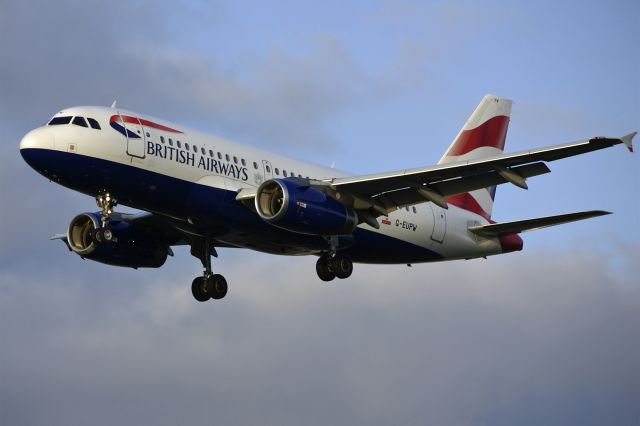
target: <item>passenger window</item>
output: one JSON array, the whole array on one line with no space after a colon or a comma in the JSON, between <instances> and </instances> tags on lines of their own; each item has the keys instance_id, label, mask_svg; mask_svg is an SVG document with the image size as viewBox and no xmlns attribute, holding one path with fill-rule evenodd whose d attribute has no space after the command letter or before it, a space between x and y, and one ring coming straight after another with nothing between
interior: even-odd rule
<instances>
[{"instance_id":1,"label":"passenger window","mask_svg":"<svg viewBox=\"0 0 640 426\"><path fill-rule=\"evenodd\" d=\"M415 206L414 207L413 205L412 210L414 214L417 213L417 210Z\"/></svg>"},{"instance_id":2,"label":"passenger window","mask_svg":"<svg viewBox=\"0 0 640 426\"><path fill-rule=\"evenodd\" d=\"M222 159L222 155L221 152L219 152L217 153L218 159L222 160L220 159Z\"/></svg>"},{"instance_id":3,"label":"passenger window","mask_svg":"<svg viewBox=\"0 0 640 426\"><path fill-rule=\"evenodd\" d=\"M201 153L203 156L206 155L206 151L205 148L201 147Z\"/></svg>"},{"instance_id":4,"label":"passenger window","mask_svg":"<svg viewBox=\"0 0 640 426\"><path fill-rule=\"evenodd\" d=\"M77 117L74 117L72 124L83 127L88 127L88 126L84 118L79 116L75 116Z\"/></svg>"},{"instance_id":5,"label":"passenger window","mask_svg":"<svg viewBox=\"0 0 640 426\"><path fill-rule=\"evenodd\" d=\"M197 146L195 145L193 145L193 150L196 154L198 151Z\"/></svg>"},{"instance_id":6,"label":"passenger window","mask_svg":"<svg viewBox=\"0 0 640 426\"><path fill-rule=\"evenodd\" d=\"M181 148L181 142L180 141L176 141L176 144L178 148Z\"/></svg>"},{"instance_id":7,"label":"passenger window","mask_svg":"<svg viewBox=\"0 0 640 426\"><path fill-rule=\"evenodd\" d=\"M230 161L230 157L229 154L225 154L226 161Z\"/></svg>"},{"instance_id":8,"label":"passenger window","mask_svg":"<svg viewBox=\"0 0 640 426\"><path fill-rule=\"evenodd\" d=\"M187 150L191 149L190 148L188 143L185 143L185 149ZM179 142L178 143L179 145Z\"/></svg>"},{"instance_id":9,"label":"passenger window","mask_svg":"<svg viewBox=\"0 0 640 426\"><path fill-rule=\"evenodd\" d=\"M257 162L254 161L253 163L254 169L256 169L257 171L258 167Z\"/></svg>"},{"instance_id":10,"label":"passenger window","mask_svg":"<svg viewBox=\"0 0 640 426\"><path fill-rule=\"evenodd\" d=\"M173 142L171 138L169 138L168 141L170 146L173 146Z\"/></svg>"},{"instance_id":11,"label":"passenger window","mask_svg":"<svg viewBox=\"0 0 640 426\"><path fill-rule=\"evenodd\" d=\"M270 166L268 165L266 165L266 170L269 174L271 171Z\"/></svg>"},{"instance_id":12,"label":"passenger window","mask_svg":"<svg viewBox=\"0 0 640 426\"><path fill-rule=\"evenodd\" d=\"M214 157L214 154L212 150L209 150L209 155L210 157Z\"/></svg>"},{"instance_id":13,"label":"passenger window","mask_svg":"<svg viewBox=\"0 0 640 426\"><path fill-rule=\"evenodd\" d=\"M100 130L101 128L99 124L96 119L91 118L87 118L88 121L91 127L91 128L95 129Z\"/></svg>"},{"instance_id":14,"label":"passenger window","mask_svg":"<svg viewBox=\"0 0 640 426\"><path fill-rule=\"evenodd\" d=\"M283 168L283 176L286 177L287 175L286 169L285 171Z\"/></svg>"},{"instance_id":15,"label":"passenger window","mask_svg":"<svg viewBox=\"0 0 640 426\"><path fill-rule=\"evenodd\" d=\"M293 172L291 172L290 176L293 177L295 177L295 173Z\"/></svg>"},{"instance_id":16,"label":"passenger window","mask_svg":"<svg viewBox=\"0 0 640 426\"><path fill-rule=\"evenodd\" d=\"M48 124L49 125L62 125L69 124L71 121L72 117L70 116L66 116L62 117L56 117L52 118Z\"/></svg>"},{"instance_id":17,"label":"passenger window","mask_svg":"<svg viewBox=\"0 0 640 426\"><path fill-rule=\"evenodd\" d=\"M163 136L160 136L161 143L164 144L165 142L165 140Z\"/></svg>"},{"instance_id":18,"label":"passenger window","mask_svg":"<svg viewBox=\"0 0 640 426\"><path fill-rule=\"evenodd\" d=\"M246 166L246 162L245 159L241 159L241 162L242 166Z\"/></svg>"},{"instance_id":19,"label":"passenger window","mask_svg":"<svg viewBox=\"0 0 640 426\"><path fill-rule=\"evenodd\" d=\"M238 163L238 159L235 155L233 158L234 163L236 164Z\"/></svg>"},{"instance_id":20,"label":"passenger window","mask_svg":"<svg viewBox=\"0 0 640 426\"><path fill-rule=\"evenodd\" d=\"M299 176L297 177L302 178L302 175L300 174L297 175Z\"/></svg>"},{"instance_id":21,"label":"passenger window","mask_svg":"<svg viewBox=\"0 0 640 426\"><path fill-rule=\"evenodd\" d=\"M276 168L274 168L275 174L278 175L279 175L279 170L276 166Z\"/></svg>"}]
</instances>

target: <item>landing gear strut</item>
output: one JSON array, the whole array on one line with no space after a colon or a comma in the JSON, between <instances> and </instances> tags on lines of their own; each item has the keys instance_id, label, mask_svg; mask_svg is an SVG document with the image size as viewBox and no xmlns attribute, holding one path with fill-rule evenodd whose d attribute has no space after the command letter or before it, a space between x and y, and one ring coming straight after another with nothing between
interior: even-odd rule
<instances>
[{"instance_id":1,"label":"landing gear strut","mask_svg":"<svg viewBox=\"0 0 640 426\"><path fill-rule=\"evenodd\" d=\"M201 260L204 268L203 276L197 277L193 280L191 287L192 293L195 299L200 302L204 302L210 299L222 299L226 295L228 287L225 278L219 274L213 274L211 268L211 255L218 256L212 245L211 238L207 237L202 240L204 244L201 249L194 243L191 250L192 254Z\"/></svg>"},{"instance_id":2,"label":"landing gear strut","mask_svg":"<svg viewBox=\"0 0 640 426\"><path fill-rule=\"evenodd\" d=\"M105 191L100 193L96 197L96 202L97 206L101 209L101 219L102 227L105 228L115 207L118 203L116 198L112 197L110 193Z\"/></svg>"},{"instance_id":3,"label":"landing gear strut","mask_svg":"<svg viewBox=\"0 0 640 426\"><path fill-rule=\"evenodd\" d=\"M115 207L118 203L116 198L112 196L109 192L103 191L96 196L96 204L101 210L101 228L95 229L92 236L94 241L99 244L112 242L114 239L114 235L112 231L108 226L109 221Z\"/></svg>"},{"instance_id":4,"label":"landing gear strut","mask_svg":"<svg viewBox=\"0 0 640 426\"><path fill-rule=\"evenodd\" d=\"M337 254L338 238L333 236L327 238L327 242L329 243L329 252L319 258L316 264L316 271L320 279L324 281L331 281L335 278L344 279L348 278L353 273L353 262L346 254Z\"/></svg>"},{"instance_id":5,"label":"landing gear strut","mask_svg":"<svg viewBox=\"0 0 640 426\"><path fill-rule=\"evenodd\" d=\"M346 255L338 254L332 257L326 255L322 256L317 260L316 267L316 271L320 279L324 281L331 281L335 278L344 279L350 277L353 271L353 261Z\"/></svg>"}]
</instances>

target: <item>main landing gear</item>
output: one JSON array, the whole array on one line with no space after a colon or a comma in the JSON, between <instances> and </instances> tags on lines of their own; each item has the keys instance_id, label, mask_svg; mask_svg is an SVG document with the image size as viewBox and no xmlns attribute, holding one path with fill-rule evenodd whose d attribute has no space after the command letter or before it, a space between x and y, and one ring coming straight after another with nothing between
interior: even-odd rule
<instances>
[{"instance_id":1,"label":"main landing gear","mask_svg":"<svg viewBox=\"0 0 640 426\"><path fill-rule=\"evenodd\" d=\"M316 271L320 279L324 281L331 281L335 278L344 279L350 277L353 271L353 263L349 257L345 255L338 254L332 257L328 255L321 256L317 261L316 266Z\"/></svg>"},{"instance_id":2,"label":"main landing gear","mask_svg":"<svg viewBox=\"0 0 640 426\"><path fill-rule=\"evenodd\" d=\"M100 193L96 197L96 204L101 210L101 227L94 230L92 236L93 240L99 244L114 242L114 235L112 231L108 226L109 221L114 209L117 204L117 199L108 192L105 191Z\"/></svg>"},{"instance_id":3,"label":"main landing gear","mask_svg":"<svg viewBox=\"0 0 640 426\"><path fill-rule=\"evenodd\" d=\"M327 282L336 278L343 279L350 277L353 271L353 263L349 256L337 253L338 241L337 237L326 237L329 247L329 251L318 259L316 265L316 271L320 279Z\"/></svg>"},{"instance_id":4,"label":"main landing gear","mask_svg":"<svg viewBox=\"0 0 640 426\"><path fill-rule=\"evenodd\" d=\"M213 247L211 239L207 237L202 239L203 244L199 247L194 243L190 253L201 260L204 268L203 276L197 277L193 280L191 287L193 297L200 302L204 302L210 299L221 299L226 296L228 287L225 278L219 274L213 274L211 268L211 255L218 256Z\"/></svg>"}]
</instances>

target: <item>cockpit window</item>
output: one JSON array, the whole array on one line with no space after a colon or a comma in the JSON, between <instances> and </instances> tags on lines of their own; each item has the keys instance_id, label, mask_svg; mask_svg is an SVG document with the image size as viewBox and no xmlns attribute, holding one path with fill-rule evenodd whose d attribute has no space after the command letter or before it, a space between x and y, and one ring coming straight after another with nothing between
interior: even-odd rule
<instances>
[{"instance_id":1,"label":"cockpit window","mask_svg":"<svg viewBox=\"0 0 640 426\"><path fill-rule=\"evenodd\" d=\"M87 120L92 128L95 129L100 130L101 128L99 124L96 119L91 118L87 118Z\"/></svg>"},{"instance_id":2,"label":"cockpit window","mask_svg":"<svg viewBox=\"0 0 640 426\"><path fill-rule=\"evenodd\" d=\"M70 116L65 116L61 117L56 117L52 118L48 124L49 125L62 125L69 124L71 121L72 117Z\"/></svg>"},{"instance_id":3,"label":"cockpit window","mask_svg":"<svg viewBox=\"0 0 640 426\"><path fill-rule=\"evenodd\" d=\"M72 124L77 125L83 127L88 127L88 126L84 118L79 116L75 116L77 117L74 117Z\"/></svg>"}]
</instances>

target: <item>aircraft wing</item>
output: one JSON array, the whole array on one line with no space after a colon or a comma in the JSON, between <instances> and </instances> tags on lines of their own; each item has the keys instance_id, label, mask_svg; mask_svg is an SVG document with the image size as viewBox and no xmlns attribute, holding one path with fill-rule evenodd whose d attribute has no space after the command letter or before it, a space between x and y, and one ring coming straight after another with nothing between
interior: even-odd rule
<instances>
[{"instance_id":1,"label":"aircraft wing","mask_svg":"<svg viewBox=\"0 0 640 426\"><path fill-rule=\"evenodd\" d=\"M610 212L595 210L597 211L587 211L535 218L517 221L497 223L486 225L473 226L468 228L469 231L486 238L491 238L506 234L516 233L520 233L575 221L611 214Z\"/></svg>"},{"instance_id":2,"label":"aircraft wing","mask_svg":"<svg viewBox=\"0 0 640 426\"><path fill-rule=\"evenodd\" d=\"M378 214L385 215L399 208L427 201L430 201L447 209L445 197L508 182L523 188L527 188L525 180L530 177L550 172L545 163L556 160L610 147L619 144L624 144L632 152L632 140L636 132L620 138L600 137L537 149L505 154L479 159L386 173L330 179L322 182L336 192L339 197L345 197L354 208L363 210L372 209Z\"/></svg>"}]
</instances>

